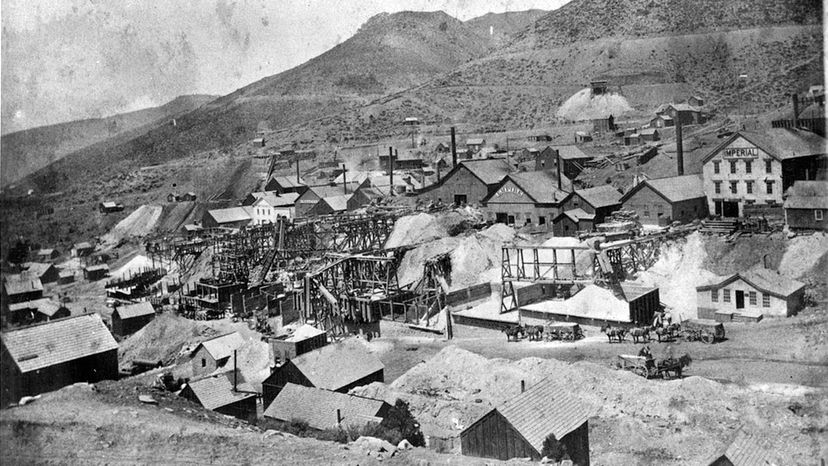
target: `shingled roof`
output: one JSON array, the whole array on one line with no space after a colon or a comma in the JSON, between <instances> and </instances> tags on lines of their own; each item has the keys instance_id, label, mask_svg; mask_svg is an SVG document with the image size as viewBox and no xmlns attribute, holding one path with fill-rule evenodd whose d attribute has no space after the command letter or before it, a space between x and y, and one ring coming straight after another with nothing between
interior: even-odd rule
<instances>
[{"instance_id":1,"label":"shingled roof","mask_svg":"<svg viewBox=\"0 0 828 466\"><path fill-rule=\"evenodd\" d=\"M117 349L118 345L98 314L84 314L8 331L2 334L2 342L22 373L29 372Z\"/></svg>"},{"instance_id":2,"label":"shingled roof","mask_svg":"<svg viewBox=\"0 0 828 466\"><path fill-rule=\"evenodd\" d=\"M7 276L5 281L3 284L6 294L10 296L37 291L43 291L43 286L39 278L20 275L20 274Z\"/></svg>"},{"instance_id":3,"label":"shingled roof","mask_svg":"<svg viewBox=\"0 0 828 466\"><path fill-rule=\"evenodd\" d=\"M359 427L371 422L381 422L381 417L388 406L385 401L340 393L314 387L307 387L288 382L264 412L264 416L287 422L293 419L299 419L308 423L309 427L321 430L337 426L337 409L341 417L340 427Z\"/></svg>"},{"instance_id":4,"label":"shingled roof","mask_svg":"<svg viewBox=\"0 0 828 466\"><path fill-rule=\"evenodd\" d=\"M190 389L204 408L211 410L217 409L251 397L256 397L253 387L246 383L241 382L237 385L238 391L233 391L233 370L227 372L210 376L189 382L188 385Z\"/></svg>"},{"instance_id":5,"label":"shingled roof","mask_svg":"<svg viewBox=\"0 0 828 466\"><path fill-rule=\"evenodd\" d=\"M628 199L635 193L644 187L648 186L662 196L669 202L673 203L696 198L705 197L701 176L695 173L691 175L687 175L645 180L629 191L620 199L622 203Z\"/></svg>"},{"instance_id":6,"label":"shingled roof","mask_svg":"<svg viewBox=\"0 0 828 466\"><path fill-rule=\"evenodd\" d=\"M233 353L233 351L239 348L244 344L244 340L238 332L234 332L229 334L224 335L208 340L201 342L192 352L193 355L203 346L213 358L214 360L218 361L229 358Z\"/></svg>"},{"instance_id":7,"label":"shingled roof","mask_svg":"<svg viewBox=\"0 0 828 466\"><path fill-rule=\"evenodd\" d=\"M610 184L599 186L584 189L580 189L575 191L581 198L595 208L608 207L606 206L620 205L622 195L620 191Z\"/></svg>"},{"instance_id":8,"label":"shingled roof","mask_svg":"<svg viewBox=\"0 0 828 466\"><path fill-rule=\"evenodd\" d=\"M740 279L746 282L758 290L779 298L785 299L805 286L804 283L786 277L775 271L763 268L759 265L747 271L733 274L713 280L696 288L697 291L703 291L720 288Z\"/></svg>"},{"instance_id":9,"label":"shingled roof","mask_svg":"<svg viewBox=\"0 0 828 466\"><path fill-rule=\"evenodd\" d=\"M711 464L720 464L716 462L724 456L734 466L761 466L774 464L770 458L769 452L764 447L760 437L748 433L740 429L735 438L728 447L723 455L719 455L711 461Z\"/></svg>"},{"instance_id":10,"label":"shingled roof","mask_svg":"<svg viewBox=\"0 0 828 466\"><path fill-rule=\"evenodd\" d=\"M495 408L538 452L542 451L544 441L550 434L554 434L557 439L561 439L568 434L587 422L590 416L586 407L550 378L546 378L512 399Z\"/></svg>"},{"instance_id":11,"label":"shingled roof","mask_svg":"<svg viewBox=\"0 0 828 466\"><path fill-rule=\"evenodd\" d=\"M338 390L379 371L384 370L384 365L376 356L362 348L356 346L339 344L325 346L298 356L290 361L315 387L331 390Z\"/></svg>"},{"instance_id":12,"label":"shingled roof","mask_svg":"<svg viewBox=\"0 0 828 466\"><path fill-rule=\"evenodd\" d=\"M784 207L788 209L828 209L828 181L809 181L797 180L794 184L788 191L784 203Z\"/></svg>"},{"instance_id":13,"label":"shingled roof","mask_svg":"<svg viewBox=\"0 0 828 466\"><path fill-rule=\"evenodd\" d=\"M498 158L493 159L465 160L460 162L459 166L463 166L467 169L474 175L486 184L491 185L498 183L507 175L512 172L512 168L506 159ZM448 175L444 179L448 179Z\"/></svg>"},{"instance_id":14,"label":"shingled roof","mask_svg":"<svg viewBox=\"0 0 828 466\"><path fill-rule=\"evenodd\" d=\"M151 303L147 301L133 304L131 304L119 307L115 310L121 319L126 319L149 315L154 315L155 311Z\"/></svg>"}]
</instances>

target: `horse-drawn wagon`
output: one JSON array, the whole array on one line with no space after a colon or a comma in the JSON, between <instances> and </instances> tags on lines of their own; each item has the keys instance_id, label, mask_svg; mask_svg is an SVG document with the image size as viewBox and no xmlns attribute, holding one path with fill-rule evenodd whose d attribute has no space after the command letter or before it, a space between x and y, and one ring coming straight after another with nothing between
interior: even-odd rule
<instances>
[{"instance_id":1,"label":"horse-drawn wagon","mask_svg":"<svg viewBox=\"0 0 828 466\"><path fill-rule=\"evenodd\" d=\"M682 323L683 336L686 341L702 341L709 344L718 341L724 340L725 336L725 330L723 324L714 320L706 319L691 319Z\"/></svg>"},{"instance_id":2,"label":"horse-drawn wagon","mask_svg":"<svg viewBox=\"0 0 828 466\"><path fill-rule=\"evenodd\" d=\"M579 324L575 323L549 321L544 326L544 335L546 341L560 340L573 341L584 338L585 336Z\"/></svg>"},{"instance_id":3,"label":"horse-drawn wagon","mask_svg":"<svg viewBox=\"0 0 828 466\"><path fill-rule=\"evenodd\" d=\"M669 358L657 361L651 357L628 355L618 355L616 363L616 368L630 371L646 378L658 378L669 379L674 377L681 378L683 368L689 366L691 362L690 356L686 354L678 358Z\"/></svg>"}]
</instances>

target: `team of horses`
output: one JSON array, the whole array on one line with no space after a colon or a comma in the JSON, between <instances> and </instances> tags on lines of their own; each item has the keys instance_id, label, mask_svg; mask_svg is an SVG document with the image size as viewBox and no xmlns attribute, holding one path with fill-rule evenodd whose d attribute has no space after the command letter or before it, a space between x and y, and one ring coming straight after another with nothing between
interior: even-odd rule
<instances>
[{"instance_id":1,"label":"team of horses","mask_svg":"<svg viewBox=\"0 0 828 466\"><path fill-rule=\"evenodd\" d=\"M517 341L521 338L527 338L531 341L539 341L543 339L544 326L540 325L526 325L526 326L518 324L513 326L507 327L502 330L507 336L507 341Z\"/></svg>"},{"instance_id":2,"label":"team of horses","mask_svg":"<svg viewBox=\"0 0 828 466\"><path fill-rule=\"evenodd\" d=\"M655 334L658 341L670 341L676 338L680 331L680 325L677 323L673 323L667 326L661 327L650 326L648 327L636 327L629 329L607 326L602 326L600 331L608 337L609 343L617 342L622 343L627 335L631 336L634 343L649 342L652 338L651 333Z\"/></svg>"}]
</instances>

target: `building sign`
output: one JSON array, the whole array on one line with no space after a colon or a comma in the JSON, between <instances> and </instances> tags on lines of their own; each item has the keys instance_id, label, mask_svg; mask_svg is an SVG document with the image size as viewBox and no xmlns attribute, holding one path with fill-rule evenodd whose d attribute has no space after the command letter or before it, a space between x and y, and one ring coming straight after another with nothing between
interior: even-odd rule
<instances>
[{"instance_id":1,"label":"building sign","mask_svg":"<svg viewBox=\"0 0 828 466\"><path fill-rule=\"evenodd\" d=\"M723 150L723 158L758 158L759 154L759 149L755 147L745 147L741 148L727 148Z\"/></svg>"},{"instance_id":2,"label":"building sign","mask_svg":"<svg viewBox=\"0 0 828 466\"><path fill-rule=\"evenodd\" d=\"M524 195L523 191L518 188L515 186L505 186L495 194L495 197L499 197L508 194L514 194L519 196L523 196Z\"/></svg>"}]
</instances>

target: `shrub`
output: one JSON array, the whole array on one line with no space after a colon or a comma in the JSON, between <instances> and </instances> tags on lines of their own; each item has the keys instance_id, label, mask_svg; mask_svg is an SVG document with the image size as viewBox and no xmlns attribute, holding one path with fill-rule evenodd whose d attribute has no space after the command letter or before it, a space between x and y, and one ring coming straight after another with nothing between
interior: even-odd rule
<instances>
[{"instance_id":1,"label":"shrub","mask_svg":"<svg viewBox=\"0 0 828 466\"><path fill-rule=\"evenodd\" d=\"M541 455L548 458L553 461L556 462L562 461L567 454L566 447L560 442L556 438L554 434L551 434L544 440L542 448Z\"/></svg>"}]
</instances>

